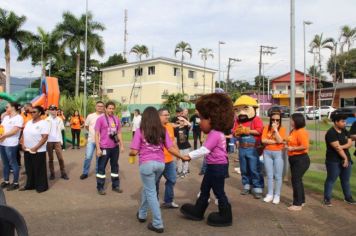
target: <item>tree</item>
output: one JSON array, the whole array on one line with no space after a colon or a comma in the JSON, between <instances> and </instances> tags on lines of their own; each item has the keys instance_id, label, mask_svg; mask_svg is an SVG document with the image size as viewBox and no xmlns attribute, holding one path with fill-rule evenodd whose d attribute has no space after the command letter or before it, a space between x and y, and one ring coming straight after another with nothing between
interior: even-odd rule
<instances>
[{"instance_id":1,"label":"tree","mask_svg":"<svg viewBox=\"0 0 356 236\"><path fill-rule=\"evenodd\" d=\"M76 52L76 69L75 92L75 96L79 96L79 87L80 65L81 56L82 50L80 49L84 47L85 39L85 35L86 15L82 14L78 19L72 13L68 12L64 12L62 16L63 22L59 23L56 27L56 32L58 32L61 40L62 48L67 48L71 51ZM95 31L102 31L106 28L102 24L93 20L93 15L89 12L87 18L88 19L87 38L88 46L87 44L88 55L89 55L95 52L102 56L104 55L104 42L102 38L99 34L95 33Z\"/></svg>"},{"instance_id":2,"label":"tree","mask_svg":"<svg viewBox=\"0 0 356 236\"><path fill-rule=\"evenodd\" d=\"M198 52L201 57L202 61L203 59L204 64L203 85L203 92L205 95L205 75L206 65L206 61L207 61L209 57L214 58L214 55L212 49L207 48L203 48L198 51L200 52Z\"/></svg>"},{"instance_id":3,"label":"tree","mask_svg":"<svg viewBox=\"0 0 356 236\"><path fill-rule=\"evenodd\" d=\"M121 54L116 54L116 53L114 54L108 58L106 62L100 64L102 65L99 66L104 67L108 67L122 64L126 63L126 58L125 60Z\"/></svg>"},{"instance_id":4,"label":"tree","mask_svg":"<svg viewBox=\"0 0 356 236\"><path fill-rule=\"evenodd\" d=\"M350 49L350 46L351 48L353 42L356 38L356 28L351 28L350 26L346 25L345 25L341 27L340 40L340 52L343 53L344 51L344 47L347 46L347 53Z\"/></svg>"},{"instance_id":5,"label":"tree","mask_svg":"<svg viewBox=\"0 0 356 236\"><path fill-rule=\"evenodd\" d=\"M329 38L323 39L323 34L321 33L320 35L316 34L310 44L310 48L312 52L313 51L315 50L318 55L318 59L319 69L320 73L322 71L321 60L321 50L324 49L328 49L332 52L334 48L334 45L335 41L333 38Z\"/></svg>"},{"instance_id":6,"label":"tree","mask_svg":"<svg viewBox=\"0 0 356 236\"><path fill-rule=\"evenodd\" d=\"M177 107L179 107L181 102L186 102L184 94L178 93L176 94L172 94L168 95L167 99L163 102L163 107L167 108L169 110L170 114L174 114Z\"/></svg>"},{"instance_id":7,"label":"tree","mask_svg":"<svg viewBox=\"0 0 356 236\"><path fill-rule=\"evenodd\" d=\"M267 91L268 85L268 77L264 76L257 76L254 78L255 84L255 90L263 91L261 90L265 89L263 90Z\"/></svg>"},{"instance_id":8,"label":"tree","mask_svg":"<svg viewBox=\"0 0 356 236\"><path fill-rule=\"evenodd\" d=\"M310 66L308 70L308 74L314 77L318 77L318 78L322 75L322 71L320 71L318 66L317 66L311 65L313 66Z\"/></svg>"},{"instance_id":9,"label":"tree","mask_svg":"<svg viewBox=\"0 0 356 236\"><path fill-rule=\"evenodd\" d=\"M336 56L336 61L335 59L335 55L332 56L328 61L327 66L327 70L330 74L333 73L336 68L336 77L339 78L355 78L356 76L356 49L352 49L348 52L341 53Z\"/></svg>"},{"instance_id":10,"label":"tree","mask_svg":"<svg viewBox=\"0 0 356 236\"><path fill-rule=\"evenodd\" d=\"M43 59L42 76L46 76L46 67L48 62L50 71L54 63L61 61L64 52L60 50L58 43L59 38L59 34L56 32L47 32L39 26L37 35L32 35L32 37L28 39L26 45L17 59L22 61L26 59L31 58L32 62L32 65L36 66L37 65L41 65ZM43 51L41 50L43 46Z\"/></svg>"},{"instance_id":11,"label":"tree","mask_svg":"<svg viewBox=\"0 0 356 236\"><path fill-rule=\"evenodd\" d=\"M131 99L133 94L134 89L136 85L137 80L137 76L141 76L141 67L142 56L146 56L146 59L149 55L149 51L147 47L148 46L143 45L139 45L137 44L130 50L130 54L131 53L137 54L136 55L139 60L138 68L137 73L135 71L135 75L133 87L132 87L129 100L129 104L131 103Z\"/></svg>"},{"instance_id":12,"label":"tree","mask_svg":"<svg viewBox=\"0 0 356 236\"><path fill-rule=\"evenodd\" d=\"M0 8L0 39L4 39L5 43L5 50L6 72L6 93L10 93L10 54L10 41L14 45L18 52L21 53L22 49L27 38L31 37L31 33L27 31L21 29L24 24L26 20L26 16L18 16L12 11L9 12L5 10Z\"/></svg>"},{"instance_id":13,"label":"tree","mask_svg":"<svg viewBox=\"0 0 356 236\"><path fill-rule=\"evenodd\" d=\"M191 59L192 55L192 50L190 44L186 42L182 41L178 43L175 48L175 56L177 56L177 53L181 53L181 79L182 85L181 83L182 89L182 94L184 94L184 84L183 69L184 53L187 53L190 57Z\"/></svg>"}]
</instances>

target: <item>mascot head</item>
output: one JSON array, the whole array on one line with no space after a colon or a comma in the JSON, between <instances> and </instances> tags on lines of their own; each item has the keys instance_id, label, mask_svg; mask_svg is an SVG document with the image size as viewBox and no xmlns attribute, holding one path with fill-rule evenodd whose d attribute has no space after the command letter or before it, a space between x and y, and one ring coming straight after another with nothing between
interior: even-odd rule
<instances>
[{"instance_id":1,"label":"mascot head","mask_svg":"<svg viewBox=\"0 0 356 236\"><path fill-rule=\"evenodd\" d=\"M234 108L235 114L239 122L242 123L252 120L256 115L256 110L258 107L257 101L253 98L249 96L245 95L242 95L236 100L234 104Z\"/></svg>"}]
</instances>

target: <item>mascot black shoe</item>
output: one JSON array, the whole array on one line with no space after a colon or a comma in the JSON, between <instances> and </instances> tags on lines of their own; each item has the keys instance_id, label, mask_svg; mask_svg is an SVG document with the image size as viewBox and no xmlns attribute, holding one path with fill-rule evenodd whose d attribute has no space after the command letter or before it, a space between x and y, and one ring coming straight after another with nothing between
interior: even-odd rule
<instances>
[{"instance_id":1,"label":"mascot black shoe","mask_svg":"<svg viewBox=\"0 0 356 236\"><path fill-rule=\"evenodd\" d=\"M209 214L207 222L207 224L211 226L220 227L231 226L232 224L232 215L231 206L228 202L226 205L219 205L219 212L214 212Z\"/></svg>"},{"instance_id":2,"label":"mascot black shoe","mask_svg":"<svg viewBox=\"0 0 356 236\"><path fill-rule=\"evenodd\" d=\"M203 220L204 218L204 214L209 204L208 202L205 202L198 198L195 204L195 205L187 203L187 204L182 205L182 206L180 209L181 213L186 217L189 219L197 221Z\"/></svg>"}]
</instances>

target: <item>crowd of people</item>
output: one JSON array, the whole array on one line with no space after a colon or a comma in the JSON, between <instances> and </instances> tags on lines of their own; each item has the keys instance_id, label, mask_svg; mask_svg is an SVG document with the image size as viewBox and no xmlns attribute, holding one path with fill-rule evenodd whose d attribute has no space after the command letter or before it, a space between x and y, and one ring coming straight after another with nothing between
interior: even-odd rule
<instances>
[{"instance_id":1,"label":"crowd of people","mask_svg":"<svg viewBox=\"0 0 356 236\"><path fill-rule=\"evenodd\" d=\"M287 210L296 211L302 210L306 203L303 181L303 177L310 165L309 150L309 137L304 116L298 113L291 114L289 135L282 123L281 111L273 110L270 115L268 124L264 126L262 119L257 116L256 111L258 105L255 100L242 96L234 104L227 95L214 93L203 96L197 100L195 113L189 118L187 109L177 108L175 115L172 119L168 109L162 108L158 110L153 107L147 107L142 113L135 109L132 124L132 140L130 147L129 156L135 159L138 155L139 169L142 185L141 203L136 215L138 222L146 222L149 209L152 213L152 221L148 225L148 229L160 233L164 231L164 226L160 208L176 208L180 207L174 200L174 187L178 178L185 178L190 174L189 161L202 157L201 174L203 178L195 204L186 203L181 206L180 210L185 217L192 220L202 220L210 201L210 189L215 194L218 211L209 214L207 224L214 226L228 226L232 224L232 207L224 191L225 179L229 177L229 143L237 148L242 185L241 195L250 195L267 203L280 204L283 173L285 166L284 152L287 152L290 169L293 192L293 201ZM0 153L3 166L3 181L0 186L10 191L18 189L22 191L35 190L40 193L48 190L48 180L55 180L54 157L55 152L59 163L61 179L69 180L65 167L63 152L66 148L65 131L65 116L55 105L49 105L47 115L41 106L32 107L29 103L22 108L16 103L10 101L1 117L0 136ZM110 173L113 192L122 193L119 175L119 155L125 151L120 120L114 113L116 108L115 103L97 101L94 112L88 115L84 120L76 110L69 120L72 136L72 148L80 148L80 133L83 126L87 133L87 140L81 180L88 178L93 157L95 156L95 170L97 193L105 196L106 168L109 161L111 169ZM325 134L326 150L326 168L327 176L324 186L324 206L331 206L332 191L336 178L340 178L345 202L352 204L356 203L351 194L350 181L353 163L349 149L356 138L356 122L349 132L345 127L346 117L342 114L335 114L332 121L333 125ZM20 148L23 152L26 178L26 184L20 189L19 182L21 159ZM159 203L159 184L163 176L165 180L163 203ZM266 173L267 189L264 196L264 184L263 167ZM193 148L189 142L190 131L193 137ZM47 154L48 159L49 177L47 170ZM10 182L11 171L14 179Z\"/></svg>"}]
</instances>

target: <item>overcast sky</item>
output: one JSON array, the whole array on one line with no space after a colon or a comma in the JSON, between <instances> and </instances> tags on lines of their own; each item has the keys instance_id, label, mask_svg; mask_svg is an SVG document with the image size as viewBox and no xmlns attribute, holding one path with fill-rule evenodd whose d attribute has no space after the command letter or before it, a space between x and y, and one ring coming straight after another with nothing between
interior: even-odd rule
<instances>
[{"instance_id":1,"label":"overcast sky","mask_svg":"<svg viewBox=\"0 0 356 236\"><path fill-rule=\"evenodd\" d=\"M264 56L266 76L275 76L288 72L290 67L290 33L289 29L290 19L290 0L140 0L89 0L89 9L93 14L95 20L105 24L106 30L101 33L105 42L105 56L96 58L104 62L111 54L123 52L124 9L128 9L128 49L137 44L145 44L150 50L154 57L163 56L173 58L175 45L182 40L190 43L193 50L193 57L189 62L202 65L202 61L198 55L199 49L205 47L210 48L214 51L215 57L207 62L207 67L218 69L218 40L223 41L227 43L221 46L221 70L226 70L229 57L241 59L232 69L232 78L239 80L250 80L258 74L259 44L278 47L273 56ZM340 27L345 24L356 27L356 0L296 0L296 68L303 71L303 20L309 20L314 23L307 27L306 39L308 44L315 34L324 33L325 37L339 38ZM8 10L13 10L19 15L28 16L24 29L36 32L38 25L48 31L52 30L62 18L62 13L69 10L78 16L85 12L85 0L1 0L1 7ZM11 75L16 76L29 76L33 70L33 75L39 75L41 69L32 67L30 61L16 62L17 53L12 46L11 51ZM3 51L4 45L3 39L0 43L0 67L5 67L5 63ZM323 68L331 52L326 50L323 55ZM307 68L313 63L312 54L307 54ZM135 61L134 55L130 55L129 60Z\"/></svg>"}]
</instances>

